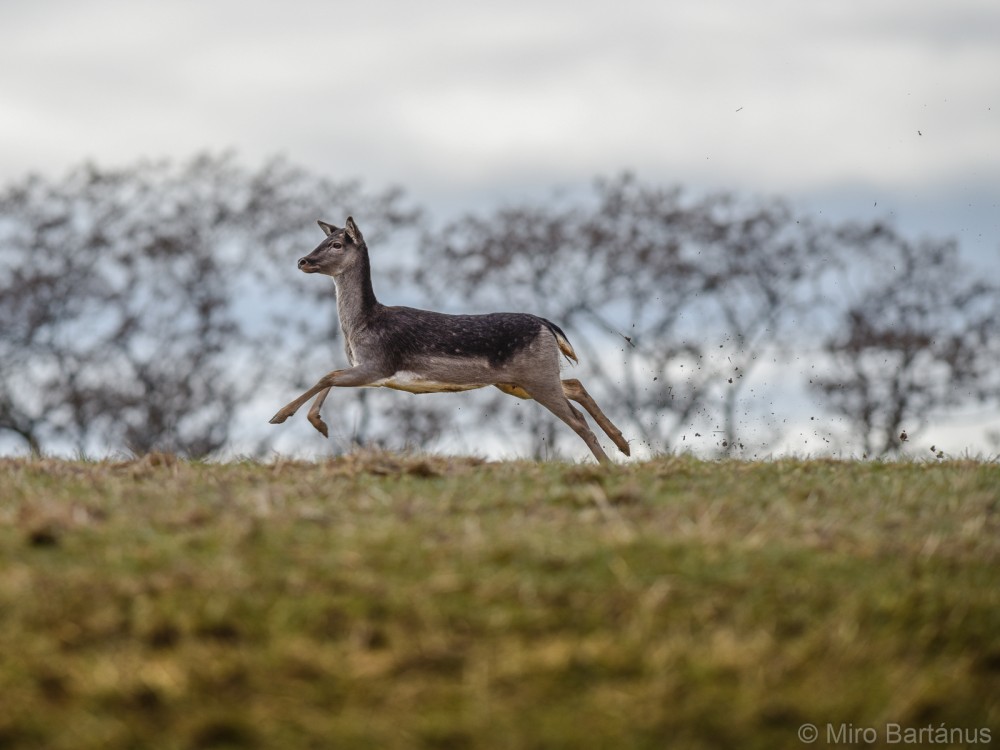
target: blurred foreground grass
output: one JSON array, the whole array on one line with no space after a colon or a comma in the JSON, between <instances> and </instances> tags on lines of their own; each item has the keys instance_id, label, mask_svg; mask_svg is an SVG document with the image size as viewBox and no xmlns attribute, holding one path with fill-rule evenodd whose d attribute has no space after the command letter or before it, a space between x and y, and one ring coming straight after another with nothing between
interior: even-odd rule
<instances>
[{"instance_id":1,"label":"blurred foreground grass","mask_svg":"<svg viewBox=\"0 0 1000 750\"><path fill-rule=\"evenodd\" d=\"M795 733L805 721L817 725L987 728L1000 743L1000 470L996 463L706 462L678 456L616 467L365 454L319 463L191 463L156 454L125 463L0 459L0 748L626 748L803 747Z\"/></svg>"}]
</instances>

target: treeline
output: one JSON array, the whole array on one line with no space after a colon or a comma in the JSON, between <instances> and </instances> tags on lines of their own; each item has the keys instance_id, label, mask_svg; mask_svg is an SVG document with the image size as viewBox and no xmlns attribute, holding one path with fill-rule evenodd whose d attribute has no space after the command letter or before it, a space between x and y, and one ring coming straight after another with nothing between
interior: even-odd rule
<instances>
[{"instance_id":1,"label":"treeline","mask_svg":"<svg viewBox=\"0 0 1000 750\"><path fill-rule=\"evenodd\" d=\"M318 243L316 220L356 216L370 244L377 292L384 302L432 305L455 311L525 310L551 318L566 330L582 359L577 373L629 437L655 451L700 447L719 452L765 451L782 437L782 394L799 391L838 426L837 440L858 454L881 455L898 450L902 434L947 409L1000 402L1000 287L963 266L954 239L911 240L886 223L822 222L794 211L786 202L722 193L698 197L624 176L596 182L587 195L507 208L437 226L400 190L373 192L357 182L331 180L279 160L251 169L230 155L201 155L185 163L142 162L116 170L86 164L59 180L30 176L0 188L0 437L34 451L169 450L192 456L214 455L238 443L266 453L281 433L265 424L276 407L344 360L331 284L294 275L294 261ZM442 436L480 431L505 434L519 451L550 455L563 435L545 411L481 392L461 411L454 397L345 391L328 400L326 410L341 415L334 451L357 443L429 446Z\"/></svg>"}]
</instances>

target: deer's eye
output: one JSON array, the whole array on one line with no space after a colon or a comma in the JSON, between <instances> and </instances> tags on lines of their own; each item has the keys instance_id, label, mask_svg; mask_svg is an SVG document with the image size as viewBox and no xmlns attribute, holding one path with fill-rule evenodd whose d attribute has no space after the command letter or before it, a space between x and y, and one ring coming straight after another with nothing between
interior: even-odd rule
<instances>
[{"instance_id":1,"label":"deer's eye","mask_svg":"<svg viewBox=\"0 0 1000 750\"><path fill-rule=\"evenodd\" d=\"M336 249L340 249L343 247L342 243L338 242L334 242L333 244L333 248Z\"/></svg>"}]
</instances>

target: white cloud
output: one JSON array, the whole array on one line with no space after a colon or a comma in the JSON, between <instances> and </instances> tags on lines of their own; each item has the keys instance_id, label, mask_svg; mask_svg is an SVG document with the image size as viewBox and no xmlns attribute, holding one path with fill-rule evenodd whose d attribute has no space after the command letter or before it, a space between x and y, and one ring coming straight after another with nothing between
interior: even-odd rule
<instances>
[{"instance_id":1,"label":"white cloud","mask_svg":"<svg viewBox=\"0 0 1000 750\"><path fill-rule=\"evenodd\" d=\"M428 188L450 185L479 190L497 181L577 180L630 167L657 178L793 193L852 181L890 189L959 181L966 175L1000 183L1000 100L995 71L1000 69L1000 48L992 38L1000 23L1000 7L991 0L806 4L789 0L610 4L519 1L501 5L372 3L348 10L318 1L139 4L108 0L90 3L48 3L0 10L0 171L11 176L29 169L58 170L85 157L118 162L144 155L185 154L200 147L235 147L252 158L278 153L339 173Z\"/></svg>"}]
</instances>

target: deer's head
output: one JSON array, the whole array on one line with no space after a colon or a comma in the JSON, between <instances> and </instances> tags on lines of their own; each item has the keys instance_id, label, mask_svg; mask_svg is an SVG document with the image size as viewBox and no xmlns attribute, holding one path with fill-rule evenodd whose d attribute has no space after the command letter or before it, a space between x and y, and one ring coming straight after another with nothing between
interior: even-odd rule
<instances>
[{"instance_id":1,"label":"deer's head","mask_svg":"<svg viewBox=\"0 0 1000 750\"><path fill-rule=\"evenodd\" d=\"M361 257L366 257L367 251L364 239L353 218L348 217L344 228L340 228L322 221L317 222L327 236L312 252L298 261L298 268L305 273L320 273L335 277L361 262Z\"/></svg>"}]
</instances>

